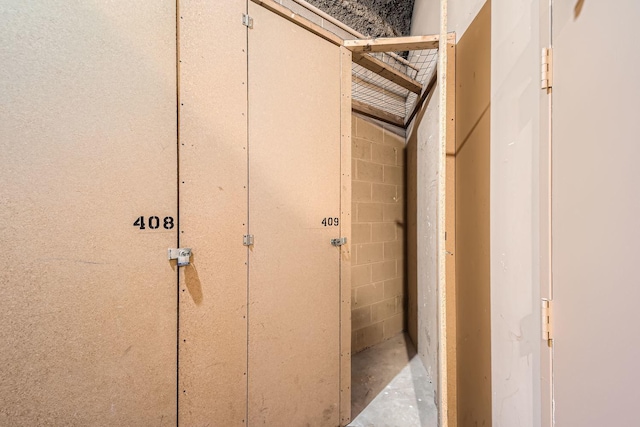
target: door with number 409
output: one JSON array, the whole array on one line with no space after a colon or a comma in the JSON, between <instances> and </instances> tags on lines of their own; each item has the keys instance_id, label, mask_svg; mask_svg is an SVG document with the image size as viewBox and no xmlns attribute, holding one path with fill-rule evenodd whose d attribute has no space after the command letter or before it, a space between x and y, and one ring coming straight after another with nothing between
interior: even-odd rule
<instances>
[{"instance_id":1,"label":"door with number 409","mask_svg":"<svg viewBox=\"0 0 640 427\"><path fill-rule=\"evenodd\" d=\"M341 53L339 48L261 7L251 3L249 13L257 24L249 33L249 149L249 229L256 241L249 253L249 364L249 425L309 425L334 427L340 424L340 391L341 315L340 250L330 243L341 235ZM281 34L290 34L284 41Z\"/></svg>"}]
</instances>

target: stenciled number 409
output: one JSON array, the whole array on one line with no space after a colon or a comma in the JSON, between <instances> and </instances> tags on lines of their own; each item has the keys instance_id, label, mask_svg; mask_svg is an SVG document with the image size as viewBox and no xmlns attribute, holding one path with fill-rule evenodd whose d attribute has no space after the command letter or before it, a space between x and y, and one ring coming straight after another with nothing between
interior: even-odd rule
<instances>
[{"instance_id":1,"label":"stenciled number 409","mask_svg":"<svg viewBox=\"0 0 640 427\"><path fill-rule=\"evenodd\" d=\"M147 222L145 223L145 216L139 216L132 225L135 227L139 227L139 229L144 230L148 226L149 229L159 229L161 221L158 216L151 216L147 218ZM174 217L168 216L163 218L162 223L163 228L169 230L174 228Z\"/></svg>"},{"instance_id":2,"label":"stenciled number 409","mask_svg":"<svg viewBox=\"0 0 640 427\"><path fill-rule=\"evenodd\" d=\"M328 218L323 218L322 222L321 222L323 226L338 226L339 224L339 218L335 217L326 217Z\"/></svg>"}]
</instances>

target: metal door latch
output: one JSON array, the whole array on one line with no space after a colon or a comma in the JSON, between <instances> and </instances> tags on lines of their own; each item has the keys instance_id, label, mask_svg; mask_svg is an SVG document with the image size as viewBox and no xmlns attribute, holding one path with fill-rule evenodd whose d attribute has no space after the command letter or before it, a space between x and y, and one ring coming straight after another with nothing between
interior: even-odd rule
<instances>
[{"instance_id":1,"label":"metal door latch","mask_svg":"<svg viewBox=\"0 0 640 427\"><path fill-rule=\"evenodd\" d=\"M347 242L347 238L345 237L340 237L342 238L337 238L331 239L331 244L334 246L341 246L346 244Z\"/></svg>"},{"instance_id":2,"label":"metal door latch","mask_svg":"<svg viewBox=\"0 0 640 427\"><path fill-rule=\"evenodd\" d=\"M189 265L190 261L190 257L192 252L191 248L168 248L168 259L171 260L177 259L177 266L185 266Z\"/></svg>"}]
</instances>

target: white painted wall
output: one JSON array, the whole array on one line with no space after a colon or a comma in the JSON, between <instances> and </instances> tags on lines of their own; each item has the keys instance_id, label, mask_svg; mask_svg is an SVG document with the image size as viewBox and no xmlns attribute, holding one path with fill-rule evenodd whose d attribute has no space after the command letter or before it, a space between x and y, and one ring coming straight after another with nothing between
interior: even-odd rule
<instances>
[{"instance_id":1,"label":"white painted wall","mask_svg":"<svg viewBox=\"0 0 640 427\"><path fill-rule=\"evenodd\" d=\"M438 386L438 371L437 367L438 345L438 332L437 311L438 303L437 294L438 268L436 254L437 248L438 164L439 130L438 123L439 111L437 100L440 92L436 89L429 102L423 116L416 118L420 125L409 133L411 144L415 139L416 151L416 196L417 222L416 226L417 274L417 347L418 353L433 382L434 388Z\"/></svg>"},{"instance_id":2,"label":"white painted wall","mask_svg":"<svg viewBox=\"0 0 640 427\"><path fill-rule=\"evenodd\" d=\"M554 7L553 171L553 292L555 421L557 426L640 426L640 413L637 407L638 396L640 347L637 337L640 315L638 304L640 297L638 259L640 240L638 185L640 181L638 131L638 98L640 94L640 81L637 76L639 59L636 35L640 4L637 0L620 0L613 3L586 0L577 9L575 2L555 2Z\"/></svg>"},{"instance_id":3,"label":"white painted wall","mask_svg":"<svg viewBox=\"0 0 640 427\"><path fill-rule=\"evenodd\" d=\"M486 0L448 0L448 32L456 32L458 39L462 36L480 10L486 2ZM439 24L440 0L415 0L411 29L411 35L418 35L439 34Z\"/></svg>"},{"instance_id":4,"label":"white painted wall","mask_svg":"<svg viewBox=\"0 0 640 427\"><path fill-rule=\"evenodd\" d=\"M493 425L502 427L539 426L541 422L540 375L540 327L539 304L540 299L538 248L538 235L539 207L537 189L539 185L540 117L541 108L539 82L540 54L540 2L536 0L492 0L491 144L491 275L492 357L492 385ZM459 39L486 1L482 0L449 0L449 31L455 31ZM416 0L412 25L412 34L438 34L439 0ZM419 142L435 141L434 127L429 121L437 118L426 116L418 128ZM437 105L437 97L432 102Z\"/></svg>"},{"instance_id":5,"label":"white painted wall","mask_svg":"<svg viewBox=\"0 0 640 427\"><path fill-rule=\"evenodd\" d=\"M540 23L539 0L492 0L491 146L491 277L493 425L507 427L540 425L540 294L539 283L535 280L539 263L535 250L539 238L536 232L539 207L535 190L539 176L536 164L540 138L540 87L539 83L540 55Z\"/></svg>"}]
</instances>

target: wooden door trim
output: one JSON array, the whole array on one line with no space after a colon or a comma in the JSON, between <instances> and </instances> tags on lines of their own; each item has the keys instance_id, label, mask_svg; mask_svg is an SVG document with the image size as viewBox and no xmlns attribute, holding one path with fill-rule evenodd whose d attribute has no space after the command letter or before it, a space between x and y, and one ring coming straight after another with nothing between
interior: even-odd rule
<instances>
[{"instance_id":1,"label":"wooden door trim","mask_svg":"<svg viewBox=\"0 0 640 427\"><path fill-rule=\"evenodd\" d=\"M440 30L438 64L437 70L438 74L439 100L440 109L439 114L439 129L440 141L438 167L439 178L438 183L437 224L437 261L438 277L437 281L439 334L438 335L438 394L437 399L439 411L438 417L440 427L449 427L448 359L447 330L447 299L446 254L446 238L445 234L446 226L446 160L449 112L447 107L448 93L447 81L449 77L448 72L447 26L448 0L440 0Z\"/></svg>"},{"instance_id":2,"label":"wooden door trim","mask_svg":"<svg viewBox=\"0 0 640 427\"><path fill-rule=\"evenodd\" d=\"M347 237L347 243L340 247L340 364L340 413L341 427L349 424L351 417L351 249L351 179L351 106L352 52L340 46L341 64L341 158L340 164L341 182L341 216L340 237Z\"/></svg>"}]
</instances>

